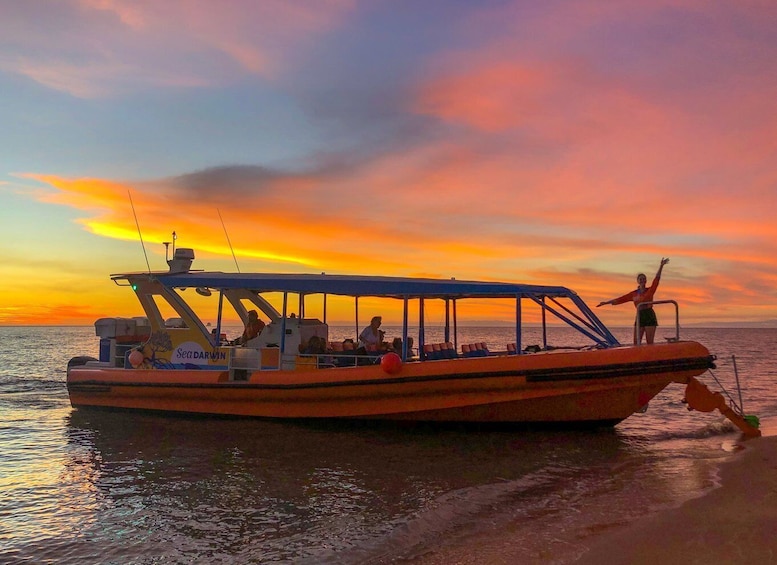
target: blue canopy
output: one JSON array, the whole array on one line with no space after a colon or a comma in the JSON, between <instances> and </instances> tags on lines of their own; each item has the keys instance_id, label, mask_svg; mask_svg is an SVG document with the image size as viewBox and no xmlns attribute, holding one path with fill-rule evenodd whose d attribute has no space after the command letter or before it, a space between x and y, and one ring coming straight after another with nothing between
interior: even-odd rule
<instances>
[{"instance_id":1,"label":"blue canopy","mask_svg":"<svg viewBox=\"0 0 777 565\"><path fill-rule=\"evenodd\" d=\"M596 342L617 345L617 341L586 304L574 291L562 286L533 285L499 282L383 276L273 273L236 273L193 271L180 272L141 272L111 275L114 281L125 280L130 282L151 277L169 289L196 288L205 288L222 291L233 289L245 289L258 293L278 292L283 293L340 295L354 297L381 297L403 299L445 299L480 298L529 299ZM569 299L577 308L578 314L555 299ZM520 306L516 310L516 324L520 328Z\"/></svg>"},{"instance_id":2,"label":"blue canopy","mask_svg":"<svg viewBox=\"0 0 777 565\"><path fill-rule=\"evenodd\" d=\"M205 287L213 289L246 288L261 292L288 292L305 294L324 293L333 295L411 298L501 298L509 298L534 296L577 297L576 293L565 287L478 281L462 281L453 279L344 275L310 274L236 273L213 272L189 272L174 274L153 274L164 286L179 288ZM118 275L113 277L130 279L134 276L149 276L149 273L133 275Z\"/></svg>"}]
</instances>

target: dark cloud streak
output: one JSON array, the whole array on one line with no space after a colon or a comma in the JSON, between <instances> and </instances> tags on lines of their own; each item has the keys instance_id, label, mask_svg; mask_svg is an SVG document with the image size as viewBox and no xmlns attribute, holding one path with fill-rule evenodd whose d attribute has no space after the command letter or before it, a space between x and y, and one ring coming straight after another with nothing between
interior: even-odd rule
<instances>
[{"instance_id":1,"label":"dark cloud streak","mask_svg":"<svg viewBox=\"0 0 777 565\"><path fill-rule=\"evenodd\" d=\"M253 165L226 165L204 169L170 178L163 182L183 191L189 195L205 197L213 194L226 192L233 195L244 194L260 194L271 191L273 183L282 178L293 176L261 166Z\"/></svg>"}]
</instances>

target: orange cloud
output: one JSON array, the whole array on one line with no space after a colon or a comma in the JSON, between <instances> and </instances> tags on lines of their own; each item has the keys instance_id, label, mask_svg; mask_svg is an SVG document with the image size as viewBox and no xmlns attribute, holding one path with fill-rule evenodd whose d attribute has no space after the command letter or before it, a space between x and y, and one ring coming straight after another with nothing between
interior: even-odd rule
<instances>
[{"instance_id":1,"label":"orange cloud","mask_svg":"<svg viewBox=\"0 0 777 565\"><path fill-rule=\"evenodd\" d=\"M305 201L323 181L312 176L303 182L281 178L261 181L261 194L235 197L244 188L227 185L183 193L177 179L129 184L97 179L67 179L51 176L29 176L57 190L39 195L46 202L72 207L85 213L79 222L97 236L136 242L137 229L127 195L130 189L146 246L155 256L151 269L163 269L161 241L169 241L173 228L179 235L178 245L196 249L199 268L231 268L231 253L218 218L217 208L223 217L242 270L320 271L450 277L565 285L577 290L590 305L625 293L633 287L635 273L645 271L651 277L661 255L672 255L672 262L665 272L658 298L676 298L684 304L683 319L689 322L716 316L725 320L736 317L735 304L743 315L768 316L770 312L756 305L774 295L777 272L771 249L741 247L735 240L709 248L703 241L717 237L713 225L703 232L704 222L698 222L699 242L656 242L654 235L642 244L624 237L582 239L573 227L566 227L556 235L543 234L539 222L525 231L525 226L491 225L483 228L489 234L479 238L468 223L462 231L459 220L467 218L447 209L421 206L419 210L377 206L371 211L367 205L363 216L353 215L359 207L347 206L341 214L335 198ZM103 315L116 315L116 305L124 304L122 315L137 314L128 292L126 302L118 301L104 273L97 273L88 285L94 296L82 316L104 304ZM59 297L55 290L70 286L60 278L45 294L52 297L52 314L76 321L81 314L58 309L57 303L78 304L73 298ZM597 309L597 313L609 324L629 325L633 319L632 308ZM509 320L506 310L485 308L470 315ZM49 308L27 304L24 309L29 320L38 317ZM18 312L7 312L0 323L18 323ZM219 194L220 204L201 200L201 194ZM601 230L611 229L611 218L599 216ZM122 261L112 271L135 270ZM476 210L481 201L473 200L463 210ZM413 219L413 224L402 224L405 216ZM492 223L501 216L492 211ZM82 288L82 281L71 286Z\"/></svg>"}]
</instances>

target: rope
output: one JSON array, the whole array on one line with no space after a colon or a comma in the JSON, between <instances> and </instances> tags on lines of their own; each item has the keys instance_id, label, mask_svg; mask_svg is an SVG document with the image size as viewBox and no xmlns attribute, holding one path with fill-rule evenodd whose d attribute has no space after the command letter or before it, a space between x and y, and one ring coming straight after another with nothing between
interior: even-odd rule
<instances>
[{"instance_id":1,"label":"rope","mask_svg":"<svg viewBox=\"0 0 777 565\"><path fill-rule=\"evenodd\" d=\"M737 403L728 392L721 382L715 375L712 370L713 369L708 369L708 370L712 377L718 385L722 390L726 397L728 397L729 401L731 405L740 416L744 416L742 408Z\"/></svg>"}]
</instances>

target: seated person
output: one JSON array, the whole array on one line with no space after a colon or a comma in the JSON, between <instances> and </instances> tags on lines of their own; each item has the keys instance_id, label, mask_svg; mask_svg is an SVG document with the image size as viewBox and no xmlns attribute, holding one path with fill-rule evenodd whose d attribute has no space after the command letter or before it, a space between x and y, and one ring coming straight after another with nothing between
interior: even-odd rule
<instances>
[{"instance_id":1,"label":"seated person","mask_svg":"<svg viewBox=\"0 0 777 565\"><path fill-rule=\"evenodd\" d=\"M316 356L316 365L319 367L330 367L335 366L332 357L326 355L326 339L314 335L309 340L307 346L304 351L304 354Z\"/></svg>"},{"instance_id":2,"label":"seated person","mask_svg":"<svg viewBox=\"0 0 777 565\"><path fill-rule=\"evenodd\" d=\"M250 310L248 313L248 319L243 333L240 339L240 344L245 345L249 341L257 337L261 333L265 326L264 322L258 318L258 314L256 310Z\"/></svg>"},{"instance_id":3,"label":"seated person","mask_svg":"<svg viewBox=\"0 0 777 565\"><path fill-rule=\"evenodd\" d=\"M398 337L393 339L390 349L401 357L402 353L403 345L402 338ZM413 353L412 354L413 338L408 336L407 341L407 356L408 358L412 357Z\"/></svg>"},{"instance_id":4,"label":"seated person","mask_svg":"<svg viewBox=\"0 0 777 565\"><path fill-rule=\"evenodd\" d=\"M355 364L355 359L353 356L357 354L355 343L352 338L345 338L342 343L342 351L337 353L334 357L335 364L338 366L351 366Z\"/></svg>"},{"instance_id":5,"label":"seated person","mask_svg":"<svg viewBox=\"0 0 777 565\"><path fill-rule=\"evenodd\" d=\"M371 321L370 325L363 330L359 336L359 345L367 351L377 351L381 346L383 342L384 332L379 329L382 322L382 317L378 316L374 316Z\"/></svg>"},{"instance_id":6,"label":"seated person","mask_svg":"<svg viewBox=\"0 0 777 565\"><path fill-rule=\"evenodd\" d=\"M313 354L318 355L326 353L326 343L324 339L314 335L308 341L307 345L304 349L303 353L308 354Z\"/></svg>"}]
</instances>

